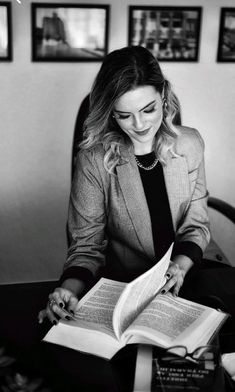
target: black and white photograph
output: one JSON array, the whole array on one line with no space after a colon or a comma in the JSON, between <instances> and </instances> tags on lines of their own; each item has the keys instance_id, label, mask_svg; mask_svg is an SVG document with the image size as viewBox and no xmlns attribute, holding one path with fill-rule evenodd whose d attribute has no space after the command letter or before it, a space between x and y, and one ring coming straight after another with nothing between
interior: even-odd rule
<instances>
[{"instance_id":1,"label":"black and white photograph","mask_svg":"<svg viewBox=\"0 0 235 392\"><path fill-rule=\"evenodd\" d=\"M170 61L198 61L201 14L202 12L201 7L159 7L137 6L129 6L129 45L140 45L145 47L152 52L155 57L159 60Z\"/></svg>"},{"instance_id":2,"label":"black and white photograph","mask_svg":"<svg viewBox=\"0 0 235 392\"><path fill-rule=\"evenodd\" d=\"M14 0L0 0L0 178L0 392L235 392L235 125L234 21L235 0ZM217 61L219 38L221 61Z\"/></svg>"},{"instance_id":3,"label":"black and white photograph","mask_svg":"<svg viewBox=\"0 0 235 392\"><path fill-rule=\"evenodd\" d=\"M221 10L220 21L219 39L218 48L218 54L217 58L218 62L235 62L235 8L222 8Z\"/></svg>"},{"instance_id":4,"label":"black and white photograph","mask_svg":"<svg viewBox=\"0 0 235 392\"><path fill-rule=\"evenodd\" d=\"M8 61L12 60L12 52L11 31L11 3L7 2L1 2L0 5L0 61Z\"/></svg>"},{"instance_id":5,"label":"black and white photograph","mask_svg":"<svg viewBox=\"0 0 235 392\"><path fill-rule=\"evenodd\" d=\"M108 31L108 22L109 6L105 5L79 5L77 4L71 5L59 3L57 4L44 4L32 3L32 61L101 61L104 57L107 51Z\"/></svg>"}]
</instances>

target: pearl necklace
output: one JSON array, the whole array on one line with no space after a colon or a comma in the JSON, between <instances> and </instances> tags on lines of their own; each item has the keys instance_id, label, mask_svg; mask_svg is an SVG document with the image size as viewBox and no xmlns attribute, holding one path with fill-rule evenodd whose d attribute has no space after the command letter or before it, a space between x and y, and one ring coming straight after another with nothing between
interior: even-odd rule
<instances>
[{"instance_id":1,"label":"pearl necklace","mask_svg":"<svg viewBox=\"0 0 235 392\"><path fill-rule=\"evenodd\" d=\"M149 166L146 167L140 163L136 156L135 157L135 158L137 165L141 168L145 170L152 170L157 164L159 160L157 159L159 158L155 158L154 162Z\"/></svg>"}]
</instances>

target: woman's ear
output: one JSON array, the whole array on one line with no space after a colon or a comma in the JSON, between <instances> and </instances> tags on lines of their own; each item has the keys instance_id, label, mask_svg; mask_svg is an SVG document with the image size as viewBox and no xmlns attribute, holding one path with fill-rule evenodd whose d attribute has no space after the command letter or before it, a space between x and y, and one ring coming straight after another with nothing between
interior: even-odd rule
<instances>
[{"instance_id":1,"label":"woman's ear","mask_svg":"<svg viewBox=\"0 0 235 392\"><path fill-rule=\"evenodd\" d=\"M167 83L165 79L162 90L161 95L162 100L164 100L164 99L166 95L165 96L166 86Z\"/></svg>"},{"instance_id":2,"label":"woman's ear","mask_svg":"<svg viewBox=\"0 0 235 392\"><path fill-rule=\"evenodd\" d=\"M163 97L162 100L162 106L164 111L167 110L167 105L168 107L167 101L165 97Z\"/></svg>"}]
</instances>

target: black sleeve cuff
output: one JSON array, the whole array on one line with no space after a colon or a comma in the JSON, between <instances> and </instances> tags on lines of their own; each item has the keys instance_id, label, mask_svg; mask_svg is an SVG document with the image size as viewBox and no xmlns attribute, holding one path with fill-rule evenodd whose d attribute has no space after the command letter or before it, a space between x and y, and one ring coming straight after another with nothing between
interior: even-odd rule
<instances>
[{"instance_id":1,"label":"black sleeve cuff","mask_svg":"<svg viewBox=\"0 0 235 392\"><path fill-rule=\"evenodd\" d=\"M189 241L185 241L183 242L175 243L173 249L172 255L173 257L180 254L187 256L195 263L200 263L202 260L203 254L202 250L196 243Z\"/></svg>"},{"instance_id":2,"label":"black sleeve cuff","mask_svg":"<svg viewBox=\"0 0 235 392\"><path fill-rule=\"evenodd\" d=\"M61 284L67 279L76 279L80 280L84 282L86 286L90 286L95 283L95 279L91 271L83 267L75 266L73 266L66 269L65 269L60 278L59 283Z\"/></svg>"}]
</instances>

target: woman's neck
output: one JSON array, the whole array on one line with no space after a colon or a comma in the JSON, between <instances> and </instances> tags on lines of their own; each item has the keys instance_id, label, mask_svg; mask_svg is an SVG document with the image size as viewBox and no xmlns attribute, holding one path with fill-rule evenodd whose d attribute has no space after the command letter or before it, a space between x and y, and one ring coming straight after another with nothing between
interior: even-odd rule
<instances>
[{"instance_id":1,"label":"woman's neck","mask_svg":"<svg viewBox=\"0 0 235 392\"><path fill-rule=\"evenodd\" d=\"M154 143L152 142L150 143L145 144L143 143L134 143L134 154L137 155L145 155L152 152L154 149Z\"/></svg>"},{"instance_id":2,"label":"woman's neck","mask_svg":"<svg viewBox=\"0 0 235 392\"><path fill-rule=\"evenodd\" d=\"M153 150L153 148L134 148L134 153L135 155L139 155L139 156L148 154L152 152Z\"/></svg>"}]
</instances>

